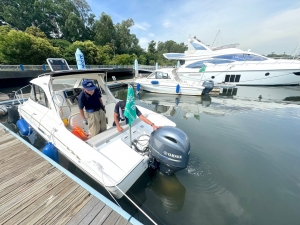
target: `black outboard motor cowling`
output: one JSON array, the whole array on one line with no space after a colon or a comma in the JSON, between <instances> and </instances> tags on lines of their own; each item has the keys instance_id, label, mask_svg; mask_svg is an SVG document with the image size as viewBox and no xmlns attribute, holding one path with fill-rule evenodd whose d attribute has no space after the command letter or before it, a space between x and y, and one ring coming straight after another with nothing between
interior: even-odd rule
<instances>
[{"instance_id":1,"label":"black outboard motor cowling","mask_svg":"<svg viewBox=\"0 0 300 225\"><path fill-rule=\"evenodd\" d=\"M214 87L214 81L212 80L207 80L203 82L202 86L206 88L201 92L204 94L208 94Z\"/></svg>"},{"instance_id":2,"label":"black outboard motor cowling","mask_svg":"<svg viewBox=\"0 0 300 225\"><path fill-rule=\"evenodd\" d=\"M159 170L164 173L170 175L174 173L179 170L186 168L188 164L190 151L190 142L188 137L183 131L178 128L169 126L165 126L152 132L150 136L149 145L149 153L150 161L152 165L158 162Z\"/></svg>"}]
</instances>

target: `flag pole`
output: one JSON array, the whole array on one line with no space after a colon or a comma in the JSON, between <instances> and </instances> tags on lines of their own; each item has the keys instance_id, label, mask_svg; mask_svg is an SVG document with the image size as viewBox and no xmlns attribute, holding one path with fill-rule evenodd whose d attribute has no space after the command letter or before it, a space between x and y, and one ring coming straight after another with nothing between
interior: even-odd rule
<instances>
[{"instance_id":1,"label":"flag pole","mask_svg":"<svg viewBox=\"0 0 300 225\"><path fill-rule=\"evenodd\" d=\"M129 128L130 146L132 143L132 137L131 128L132 124L136 118L136 112L135 97L133 88L129 83L128 86L127 97L125 109L124 115L128 120Z\"/></svg>"}]
</instances>

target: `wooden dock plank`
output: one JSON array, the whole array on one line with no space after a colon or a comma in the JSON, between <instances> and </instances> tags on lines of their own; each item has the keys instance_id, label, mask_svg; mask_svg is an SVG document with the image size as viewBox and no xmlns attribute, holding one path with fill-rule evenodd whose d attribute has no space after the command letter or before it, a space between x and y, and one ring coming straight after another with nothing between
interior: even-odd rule
<instances>
[{"instance_id":1,"label":"wooden dock plank","mask_svg":"<svg viewBox=\"0 0 300 225\"><path fill-rule=\"evenodd\" d=\"M17 202L16 203L13 198L12 202L11 200L12 204L10 204L5 213L1 215L1 219L2 221L6 221L10 219L25 209L35 201L39 198L46 192L50 189L54 188L53 187L61 182L60 176L57 177L52 181L53 183L49 185L49 184L42 186L41 185L41 189L35 191L30 195L28 195L22 198L19 198L19 201Z\"/></svg>"},{"instance_id":2,"label":"wooden dock plank","mask_svg":"<svg viewBox=\"0 0 300 225\"><path fill-rule=\"evenodd\" d=\"M57 206L58 210L62 210L62 209L58 207L58 204L63 201L66 200L70 193L71 193L78 188L78 185L76 183L72 182L73 183L69 185L68 188L64 188L55 199L55 201L51 201L46 204L45 204L38 208L33 216L33 214L26 218L23 222L25 224L35 224L33 223L41 224L45 224L36 221L42 220L49 215L49 211L50 211Z\"/></svg>"},{"instance_id":3,"label":"wooden dock plank","mask_svg":"<svg viewBox=\"0 0 300 225\"><path fill-rule=\"evenodd\" d=\"M131 223L127 221L124 217L120 217L115 224L116 225L126 225Z\"/></svg>"},{"instance_id":4,"label":"wooden dock plank","mask_svg":"<svg viewBox=\"0 0 300 225\"><path fill-rule=\"evenodd\" d=\"M69 205L73 203L79 199L80 197L81 199L82 194L88 194L86 190L82 189L79 185L75 184L74 183L74 188L75 186L77 187L70 192L68 192L68 194L65 198L58 202L57 200L56 204L53 201L53 205L55 204L55 207L52 207L50 203L47 207L50 208L52 209L46 213L41 219L37 221L37 224L51 224L53 220L55 220L59 214L65 212L66 209L68 209Z\"/></svg>"},{"instance_id":5,"label":"wooden dock plank","mask_svg":"<svg viewBox=\"0 0 300 225\"><path fill-rule=\"evenodd\" d=\"M18 140L14 140L12 141L6 142L1 144L0 146L0 150L6 149L7 148L11 148L15 146L20 144Z\"/></svg>"},{"instance_id":6,"label":"wooden dock plank","mask_svg":"<svg viewBox=\"0 0 300 225\"><path fill-rule=\"evenodd\" d=\"M8 133L4 133L1 137L0 141L0 145L5 144L3 143L9 142L15 140L16 140L13 136Z\"/></svg>"},{"instance_id":7,"label":"wooden dock plank","mask_svg":"<svg viewBox=\"0 0 300 225\"><path fill-rule=\"evenodd\" d=\"M59 170L15 137L9 133L3 132L0 135L0 223L11 224L81 224L132 224L97 198L92 195L81 186Z\"/></svg>"},{"instance_id":8,"label":"wooden dock plank","mask_svg":"<svg viewBox=\"0 0 300 225\"><path fill-rule=\"evenodd\" d=\"M103 225L108 225L115 224L121 216L117 213L114 211L112 211L112 212L109 216L103 223Z\"/></svg>"},{"instance_id":9,"label":"wooden dock plank","mask_svg":"<svg viewBox=\"0 0 300 225\"><path fill-rule=\"evenodd\" d=\"M106 205L97 215L94 219L90 224L91 225L95 225L102 224L112 212L112 209L108 206Z\"/></svg>"},{"instance_id":10,"label":"wooden dock plank","mask_svg":"<svg viewBox=\"0 0 300 225\"><path fill-rule=\"evenodd\" d=\"M24 172L24 170L26 170L28 164L35 165L39 164L46 161L41 158L32 158L26 161L22 161L18 163L17 162L15 166L14 163L10 163L13 165L6 167L3 173L0 173L0 185L8 179L11 179L11 177L14 177Z\"/></svg>"},{"instance_id":11,"label":"wooden dock plank","mask_svg":"<svg viewBox=\"0 0 300 225\"><path fill-rule=\"evenodd\" d=\"M22 211L9 220L9 223L14 224L24 223L23 221L28 217L33 214L36 214L39 208L47 206L50 202L54 201L61 192L63 190L67 188L72 184L73 184L72 180L68 179L65 179L57 185L43 195L27 207Z\"/></svg>"},{"instance_id":12,"label":"wooden dock plank","mask_svg":"<svg viewBox=\"0 0 300 225\"><path fill-rule=\"evenodd\" d=\"M12 147L8 147L4 152L4 150L0 151L1 153L0 160L1 164L1 168L7 164L11 164L10 163L9 161L14 160L19 160L23 159L21 155L26 156L26 154L33 154L31 150L29 149L18 149L21 147L17 146L13 147L12 145Z\"/></svg>"},{"instance_id":13,"label":"wooden dock plank","mask_svg":"<svg viewBox=\"0 0 300 225\"><path fill-rule=\"evenodd\" d=\"M17 154L13 156L9 159L5 160L1 166L0 165L0 170L5 171L5 170L9 170L13 171L16 165L20 164L24 164L25 161L25 163L29 160L36 157L33 156L35 155L30 152L23 154Z\"/></svg>"},{"instance_id":14,"label":"wooden dock plank","mask_svg":"<svg viewBox=\"0 0 300 225\"><path fill-rule=\"evenodd\" d=\"M42 187L46 186L50 183L51 185L52 180L57 178L57 177L61 175L61 174L56 171L52 169L51 173L46 175L46 174L40 179L32 179L27 181L26 183L16 190L13 191L7 195L3 196L0 200L0 215L3 210L1 209L9 208L10 205L11 207L15 204L17 204L24 199L24 198L32 195Z\"/></svg>"},{"instance_id":15,"label":"wooden dock plank","mask_svg":"<svg viewBox=\"0 0 300 225\"><path fill-rule=\"evenodd\" d=\"M47 162L43 161L42 162L32 167L30 171L25 171L24 173L20 173L19 175L14 177L10 176L9 175L5 181L0 186L1 191L0 196L0 200L6 195L11 193L14 191L16 192L17 190L25 184L26 184L28 180L37 177L35 178L39 179L39 176L43 176L44 175L43 172L48 170L49 168L45 166L48 165ZM25 174L28 173L27 175Z\"/></svg>"},{"instance_id":16,"label":"wooden dock plank","mask_svg":"<svg viewBox=\"0 0 300 225\"><path fill-rule=\"evenodd\" d=\"M99 199L95 198L97 197L92 197L80 210L77 214L72 217L72 219L67 222L67 225L75 225L82 221L85 216L99 203Z\"/></svg>"},{"instance_id":17,"label":"wooden dock plank","mask_svg":"<svg viewBox=\"0 0 300 225\"><path fill-rule=\"evenodd\" d=\"M85 225L90 224L90 222L94 220L94 219L97 215L101 209L102 210L105 206L105 204L104 203L100 201L86 216L79 224L81 225Z\"/></svg>"},{"instance_id":18,"label":"wooden dock plank","mask_svg":"<svg viewBox=\"0 0 300 225\"><path fill-rule=\"evenodd\" d=\"M46 223L50 225L63 224L67 223L84 205L92 198L92 195L85 190L83 190L81 194L74 197L73 196L73 200L68 203L64 206L63 207L64 210L58 211L56 212L56 216L51 218L51 220Z\"/></svg>"}]
</instances>

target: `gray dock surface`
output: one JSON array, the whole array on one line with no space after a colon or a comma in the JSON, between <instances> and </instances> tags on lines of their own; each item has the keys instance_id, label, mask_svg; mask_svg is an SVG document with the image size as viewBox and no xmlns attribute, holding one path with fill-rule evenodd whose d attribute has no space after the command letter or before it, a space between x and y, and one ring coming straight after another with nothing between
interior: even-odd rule
<instances>
[{"instance_id":1,"label":"gray dock surface","mask_svg":"<svg viewBox=\"0 0 300 225\"><path fill-rule=\"evenodd\" d=\"M0 123L0 220L0 224L84 224L140 224L140 223L110 201L110 207L81 185L74 178L70 178L70 174L62 172L58 167L47 161L45 156L43 156L32 149L25 143L9 132ZM116 206L121 214L112 209L111 206Z\"/></svg>"}]
</instances>

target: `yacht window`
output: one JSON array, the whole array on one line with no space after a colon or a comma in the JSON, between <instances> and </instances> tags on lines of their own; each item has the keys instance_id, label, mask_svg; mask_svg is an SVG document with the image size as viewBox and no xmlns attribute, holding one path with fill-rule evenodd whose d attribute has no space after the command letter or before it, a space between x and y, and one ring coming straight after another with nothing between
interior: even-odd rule
<instances>
[{"instance_id":1,"label":"yacht window","mask_svg":"<svg viewBox=\"0 0 300 225\"><path fill-rule=\"evenodd\" d=\"M162 79L163 77L163 73L161 72L156 72L156 79Z\"/></svg>"},{"instance_id":2,"label":"yacht window","mask_svg":"<svg viewBox=\"0 0 300 225\"><path fill-rule=\"evenodd\" d=\"M170 79L170 76L169 78L168 73L163 73L163 79Z\"/></svg>"},{"instance_id":3,"label":"yacht window","mask_svg":"<svg viewBox=\"0 0 300 225\"><path fill-rule=\"evenodd\" d=\"M32 87L30 95L30 99L31 99L36 102L46 107L48 107L48 100L45 93L43 89L37 85L32 85Z\"/></svg>"},{"instance_id":4,"label":"yacht window","mask_svg":"<svg viewBox=\"0 0 300 225\"><path fill-rule=\"evenodd\" d=\"M216 64L226 64L234 62L233 60L219 59L207 59L209 60L204 60L196 62L193 63L186 66L186 68L202 68L205 63Z\"/></svg>"},{"instance_id":5,"label":"yacht window","mask_svg":"<svg viewBox=\"0 0 300 225\"><path fill-rule=\"evenodd\" d=\"M244 54L240 53L242 54L229 54L225 55L215 56L213 58L225 59L237 61L245 61L244 56Z\"/></svg>"},{"instance_id":6,"label":"yacht window","mask_svg":"<svg viewBox=\"0 0 300 225\"><path fill-rule=\"evenodd\" d=\"M187 68L202 68L204 65L203 61L197 61L199 62L195 62L190 64L185 67Z\"/></svg>"},{"instance_id":7,"label":"yacht window","mask_svg":"<svg viewBox=\"0 0 300 225\"><path fill-rule=\"evenodd\" d=\"M244 54L240 53L242 54L231 54L225 55L215 56L212 58L225 59L239 61L260 61L267 60L267 58L265 57L252 54Z\"/></svg>"},{"instance_id":8,"label":"yacht window","mask_svg":"<svg viewBox=\"0 0 300 225\"><path fill-rule=\"evenodd\" d=\"M260 56L252 54L244 54L244 57L246 61L260 61L267 60L267 58Z\"/></svg>"},{"instance_id":9,"label":"yacht window","mask_svg":"<svg viewBox=\"0 0 300 225\"><path fill-rule=\"evenodd\" d=\"M154 73L151 74L146 78L151 79L155 79L156 75L155 71Z\"/></svg>"},{"instance_id":10,"label":"yacht window","mask_svg":"<svg viewBox=\"0 0 300 225\"><path fill-rule=\"evenodd\" d=\"M60 90L64 90L66 88L70 88L74 87L75 84L77 80L77 78L70 78L72 79L68 78L70 79L54 79L52 83L53 84L52 86L54 91Z\"/></svg>"}]
</instances>

